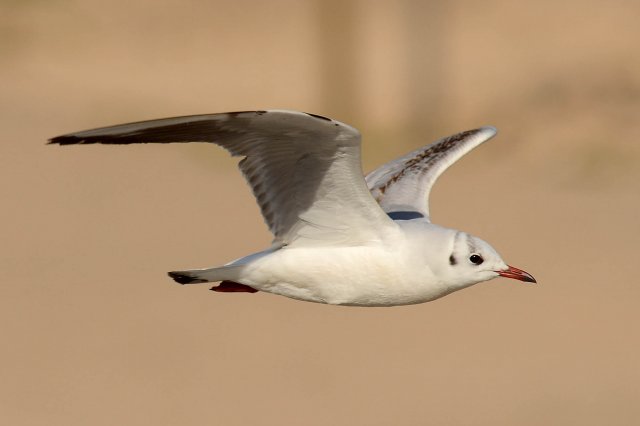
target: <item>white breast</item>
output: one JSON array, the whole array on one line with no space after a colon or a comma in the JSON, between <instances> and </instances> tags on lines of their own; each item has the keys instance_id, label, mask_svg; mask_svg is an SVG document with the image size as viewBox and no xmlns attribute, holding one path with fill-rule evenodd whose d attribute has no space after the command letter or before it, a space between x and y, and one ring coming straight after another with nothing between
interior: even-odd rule
<instances>
[{"instance_id":1,"label":"white breast","mask_svg":"<svg viewBox=\"0 0 640 426\"><path fill-rule=\"evenodd\" d=\"M331 304L369 306L388 306L420 303L443 296L446 292L425 263L418 261L419 253L412 252L412 246L405 241L396 241L396 244L388 245L374 244L367 246L345 247L317 247L282 249L251 264L242 272L242 282L260 290L302 300Z\"/></svg>"}]
</instances>

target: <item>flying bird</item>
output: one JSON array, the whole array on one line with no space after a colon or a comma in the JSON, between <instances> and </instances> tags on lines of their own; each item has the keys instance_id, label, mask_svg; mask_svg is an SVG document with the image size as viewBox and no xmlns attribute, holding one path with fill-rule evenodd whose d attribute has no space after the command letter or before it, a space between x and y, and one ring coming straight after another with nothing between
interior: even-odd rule
<instances>
[{"instance_id":1,"label":"flying bird","mask_svg":"<svg viewBox=\"0 0 640 426\"><path fill-rule=\"evenodd\" d=\"M535 283L533 276L504 262L499 254L485 241L468 233L433 224L430 219L428 198L433 184L448 167L467 153L496 134L494 127L483 127L446 137L381 166L364 177L361 166L361 135L354 127L316 114L282 110L266 110L199 115L144 121L72 133L50 139L49 143L58 145L209 142L223 147L233 156L241 157L239 167L252 190L265 221L274 237L270 247L218 267L168 272L169 276L181 284L219 282L212 290L223 292L267 292L305 301L339 305L364 306L389 306L415 304L430 301L470 286L499 276Z\"/></svg>"}]
</instances>

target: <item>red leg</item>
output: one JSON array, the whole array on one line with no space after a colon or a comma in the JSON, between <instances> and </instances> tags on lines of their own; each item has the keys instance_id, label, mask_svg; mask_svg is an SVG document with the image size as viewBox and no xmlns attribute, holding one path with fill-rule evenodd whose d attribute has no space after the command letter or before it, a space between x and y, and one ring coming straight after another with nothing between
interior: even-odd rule
<instances>
[{"instance_id":1,"label":"red leg","mask_svg":"<svg viewBox=\"0 0 640 426\"><path fill-rule=\"evenodd\" d=\"M222 281L219 285L211 288L212 291L221 292L243 292L254 293L258 291L258 290L246 285L230 281Z\"/></svg>"}]
</instances>

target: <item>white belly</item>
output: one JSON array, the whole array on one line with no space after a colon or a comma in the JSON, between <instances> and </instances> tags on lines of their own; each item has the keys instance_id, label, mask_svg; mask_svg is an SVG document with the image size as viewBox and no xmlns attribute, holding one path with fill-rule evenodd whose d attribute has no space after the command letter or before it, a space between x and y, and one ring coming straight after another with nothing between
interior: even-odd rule
<instances>
[{"instance_id":1,"label":"white belly","mask_svg":"<svg viewBox=\"0 0 640 426\"><path fill-rule=\"evenodd\" d=\"M424 265L416 264L414 257L399 249L395 251L376 246L360 246L356 247L333 247L285 248L272 253L246 265L241 274L241 281L257 289L301 300L332 304L368 306L386 306L412 304L433 300L446 294L444 287L434 279L432 272Z\"/></svg>"}]
</instances>

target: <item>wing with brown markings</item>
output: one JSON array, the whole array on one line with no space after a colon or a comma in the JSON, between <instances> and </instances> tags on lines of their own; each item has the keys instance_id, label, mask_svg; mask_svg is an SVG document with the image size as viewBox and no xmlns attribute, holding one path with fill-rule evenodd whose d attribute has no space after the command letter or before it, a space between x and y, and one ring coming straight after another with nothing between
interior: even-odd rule
<instances>
[{"instance_id":1,"label":"wing with brown markings","mask_svg":"<svg viewBox=\"0 0 640 426\"><path fill-rule=\"evenodd\" d=\"M372 194L382 208L391 218L400 220L405 219L424 218L430 221L428 200L431 189L438 177L451 165L477 146L491 138L496 134L496 129L488 126L459 133L439 140L431 144L418 149L402 157L381 166L366 176L366 182Z\"/></svg>"}]
</instances>

